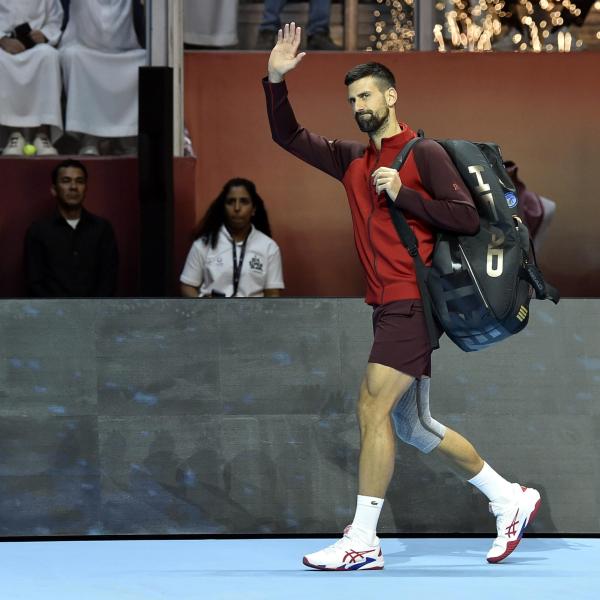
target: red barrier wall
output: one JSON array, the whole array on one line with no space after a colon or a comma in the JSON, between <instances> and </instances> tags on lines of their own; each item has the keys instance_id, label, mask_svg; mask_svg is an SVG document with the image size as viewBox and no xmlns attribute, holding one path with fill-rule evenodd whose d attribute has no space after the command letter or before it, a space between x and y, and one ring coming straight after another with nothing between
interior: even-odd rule
<instances>
[{"instance_id":1,"label":"red barrier wall","mask_svg":"<svg viewBox=\"0 0 600 600\"><path fill-rule=\"evenodd\" d=\"M357 129L345 99L344 73L357 63L378 59L395 71L400 94L398 117L433 137L456 137L499 142L505 158L514 160L520 167L520 173L529 188L558 202L556 217L542 251L541 260L546 276L568 296L600 296L599 214L596 208L600 129L597 108L600 95L600 53L583 52L570 54L464 53L447 54L433 53L331 53L309 54L287 80L298 121L311 130L331 138L367 139ZM267 52L189 52L185 58L185 113L197 155L197 209L200 215L228 178L240 175L254 180L267 205L275 237L282 250L288 295L363 295L364 284L353 243L349 211L341 184L281 150L271 141L260 80L266 74Z\"/></svg>"}]
</instances>

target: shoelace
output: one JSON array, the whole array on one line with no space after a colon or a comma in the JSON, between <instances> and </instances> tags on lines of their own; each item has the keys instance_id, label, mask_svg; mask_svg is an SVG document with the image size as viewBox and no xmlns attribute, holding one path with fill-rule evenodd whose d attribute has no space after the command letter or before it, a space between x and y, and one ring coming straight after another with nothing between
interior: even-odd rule
<instances>
[{"instance_id":1,"label":"shoelace","mask_svg":"<svg viewBox=\"0 0 600 600\"><path fill-rule=\"evenodd\" d=\"M348 535L344 534L344 536L338 540L331 546L329 547L332 549L336 549L342 547L344 547L347 542L350 538Z\"/></svg>"},{"instance_id":2,"label":"shoelace","mask_svg":"<svg viewBox=\"0 0 600 600\"><path fill-rule=\"evenodd\" d=\"M328 548L332 549L336 549L340 547L344 547L347 542L352 540L350 534L352 527L351 525L347 525L343 532L343 536Z\"/></svg>"},{"instance_id":3,"label":"shoelace","mask_svg":"<svg viewBox=\"0 0 600 600\"><path fill-rule=\"evenodd\" d=\"M350 536L349 534L351 529L351 525L347 525L344 530L343 532L343 536L326 549L330 550L334 550L337 549L341 547L345 544L346 540L350 540Z\"/></svg>"}]
</instances>

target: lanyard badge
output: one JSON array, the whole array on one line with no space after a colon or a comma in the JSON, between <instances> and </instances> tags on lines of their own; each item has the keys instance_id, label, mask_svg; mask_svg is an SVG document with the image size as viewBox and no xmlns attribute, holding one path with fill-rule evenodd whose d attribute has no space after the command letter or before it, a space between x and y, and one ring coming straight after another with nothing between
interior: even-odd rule
<instances>
[{"instance_id":1,"label":"lanyard badge","mask_svg":"<svg viewBox=\"0 0 600 600\"><path fill-rule=\"evenodd\" d=\"M232 297L236 296L239 285L245 253L247 241L249 236L249 233L243 242L240 254L239 263L237 260L237 255L236 242L232 237L233 259L233 292Z\"/></svg>"}]
</instances>

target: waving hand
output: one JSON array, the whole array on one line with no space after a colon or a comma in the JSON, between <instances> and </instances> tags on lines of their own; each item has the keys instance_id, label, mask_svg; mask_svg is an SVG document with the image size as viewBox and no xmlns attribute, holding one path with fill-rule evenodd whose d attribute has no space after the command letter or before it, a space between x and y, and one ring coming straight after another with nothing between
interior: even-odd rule
<instances>
[{"instance_id":1,"label":"waving hand","mask_svg":"<svg viewBox=\"0 0 600 600\"><path fill-rule=\"evenodd\" d=\"M270 55L268 65L268 77L270 82L274 83L278 83L282 81L286 73L294 69L306 54L305 52L297 53L301 42L301 28L295 26L294 21L290 24L286 24L283 29L278 30L277 42Z\"/></svg>"}]
</instances>

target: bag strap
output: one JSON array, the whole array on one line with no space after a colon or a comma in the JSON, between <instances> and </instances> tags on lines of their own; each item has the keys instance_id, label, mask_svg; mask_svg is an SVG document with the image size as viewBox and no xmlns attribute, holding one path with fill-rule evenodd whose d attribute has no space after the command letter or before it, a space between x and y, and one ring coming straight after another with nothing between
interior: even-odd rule
<instances>
[{"instance_id":1,"label":"bag strap","mask_svg":"<svg viewBox=\"0 0 600 600\"><path fill-rule=\"evenodd\" d=\"M560 298L560 294L556 288L545 281L541 272L537 264L537 259L533 242L530 240L530 250L533 257L533 262L527 262L523 268L526 276L533 288L537 299L550 299L554 304L558 304Z\"/></svg>"},{"instance_id":2,"label":"bag strap","mask_svg":"<svg viewBox=\"0 0 600 600\"><path fill-rule=\"evenodd\" d=\"M412 229L408 224L402 212L386 194L387 205L393 222L401 241L412 258L414 263L418 286L421 296L430 345L433 350L439 348L438 333L433 314L431 297L426 284L427 278L427 271L418 251L418 241ZM424 138L420 129L419 135L411 140L405 145L390 167L400 170L413 147Z\"/></svg>"}]
</instances>

